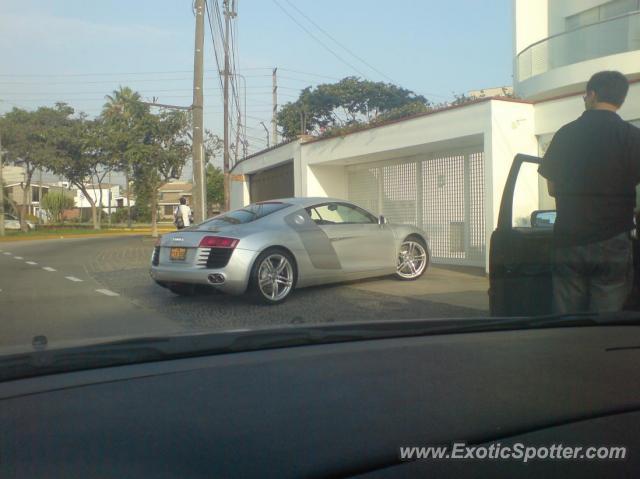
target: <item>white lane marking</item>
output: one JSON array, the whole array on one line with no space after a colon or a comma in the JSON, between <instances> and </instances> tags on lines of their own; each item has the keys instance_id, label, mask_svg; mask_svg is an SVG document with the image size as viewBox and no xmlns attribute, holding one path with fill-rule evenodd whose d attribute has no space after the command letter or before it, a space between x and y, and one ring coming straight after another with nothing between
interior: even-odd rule
<instances>
[{"instance_id":1,"label":"white lane marking","mask_svg":"<svg viewBox=\"0 0 640 479\"><path fill-rule=\"evenodd\" d=\"M75 282L82 282L83 280L73 276L66 276L65 279Z\"/></svg>"},{"instance_id":2,"label":"white lane marking","mask_svg":"<svg viewBox=\"0 0 640 479\"><path fill-rule=\"evenodd\" d=\"M26 264L32 265L36 265L39 263L32 261L26 261Z\"/></svg>"},{"instance_id":3,"label":"white lane marking","mask_svg":"<svg viewBox=\"0 0 640 479\"><path fill-rule=\"evenodd\" d=\"M24 258L20 256L14 256L14 259L19 260L23 260Z\"/></svg>"},{"instance_id":4,"label":"white lane marking","mask_svg":"<svg viewBox=\"0 0 640 479\"><path fill-rule=\"evenodd\" d=\"M97 289L96 292L103 294L107 296L113 296L111 297L119 296L119 294L114 292L107 289Z\"/></svg>"},{"instance_id":5,"label":"white lane marking","mask_svg":"<svg viewBox=\"0 0 640 479\"><path fill-rule=\"evenodd\" d=\"M51 267L43 267L42 269L47 271L54 272L57 270Z\"/></svg>"},{"instance_id":6,"label":"white lane marking","mask_svg":"<svg viewBox=\"0 0 640 479\"><path fill-rule=\"evenodd\" d=\"M9 252L4 252L4 255L7 255L9 256L13 253Z\"/></svg>"}]
</instances>

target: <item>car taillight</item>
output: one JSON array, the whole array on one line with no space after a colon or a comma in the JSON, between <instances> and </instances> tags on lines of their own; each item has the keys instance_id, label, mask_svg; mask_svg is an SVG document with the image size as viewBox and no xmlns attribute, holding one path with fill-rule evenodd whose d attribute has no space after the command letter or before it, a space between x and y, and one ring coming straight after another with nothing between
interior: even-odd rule
<instances>
[{"instance_id":1,"label":"car taillight","mask_svg":"<svg viewBox=\"0 0 640 479\"><path fill-rule=\"evenodd\" d=\"M200 242L199 247L222 248L227 248L231 249L236 247L239 241L238 239L225 237L215 236L204 236Z\"/></svg>"}]
</instances>

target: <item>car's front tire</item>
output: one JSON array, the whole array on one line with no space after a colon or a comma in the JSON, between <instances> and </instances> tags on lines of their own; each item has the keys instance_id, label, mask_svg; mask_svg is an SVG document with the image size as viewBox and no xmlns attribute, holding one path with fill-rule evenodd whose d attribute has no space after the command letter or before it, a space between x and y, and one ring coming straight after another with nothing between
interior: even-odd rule
<instances>
[{"instance_id":1,"label":"car's front tire","mask_svg":"<svg viewBox=\"0 0 640 479\"><path fill-rule=\"evenodd\" d=\"M292 255L285 250L280 248L270 248L259 255L252 268L249 285L248 293L255 302L272 305L284 302L293 290L295 286L297 278L296 264Z\"/></svg>"},{"instance_id":2,"label":"car's front tire","mask_svg":"<svg viewBox=\"0 0 640 479\"><path fill-rule=\"evenodd\" d=\"M422 276L428 267L430 258L429 257L428 249L424 240L417 236L413 235L406 238L401 245L398 253L396 274L396 278L406 281L416 280Z\"/></svg>"}]
</instances>

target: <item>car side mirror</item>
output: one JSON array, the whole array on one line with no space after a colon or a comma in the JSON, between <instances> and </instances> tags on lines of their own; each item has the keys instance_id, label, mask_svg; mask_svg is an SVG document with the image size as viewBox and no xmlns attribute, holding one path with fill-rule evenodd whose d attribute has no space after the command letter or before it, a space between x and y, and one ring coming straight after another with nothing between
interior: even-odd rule
<instances>
[{"instance_id":1,"label":"car side mirror","mask_svg":"<svg viewBox=\"0 0 640 479\"><path fill-rule=\"evenodd\" d=\"M531 215L530 219L530 223L532 228L551 228L554 226L556 219L556 214L557 214L555 210L535 210Z\"/></svg>"},{"instance_id":2,"label":"car side mirror","mask_svg":"<svg viewBox=\"0 0 640 479\"><path fill-rule=\"evenodd\" d=\"M387 223L388 222L384 215L380 215L378 219L378 223L381 225L383 225Z\"/></svg>"}]
</instances>

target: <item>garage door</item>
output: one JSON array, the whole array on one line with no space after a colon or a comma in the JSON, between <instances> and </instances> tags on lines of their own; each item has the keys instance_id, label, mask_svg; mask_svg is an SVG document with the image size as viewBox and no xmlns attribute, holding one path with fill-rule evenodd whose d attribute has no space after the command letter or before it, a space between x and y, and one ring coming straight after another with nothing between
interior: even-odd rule
<instances>
[{"instance_id":1,"label":"garage door","mask_svg":"<svg viewBox=\"0 0 640 479\"><path fill-rule=\"evenodd\" d=\"M250 196L251 202L256 202L269 200L279 198L294 197L294 186L293 161L285 164L275 167L250 175Z\"/></svg>"},{"instance_id":2,"label":"garage door","mask_svg":"<svg viewBox=\"0 0 640 479\"><path fill-rule=\"evenodd\" d=\"M428 234L434 262L478 266L484 266L486 246L485 229L485 216L484 155L480 147L476 150L458 151L431 155L427 157L352 166L348 168L348 189L349 199L372 211L383 214L392 222L412 224L423 228Z\"/></svg>"}]
</instances>

